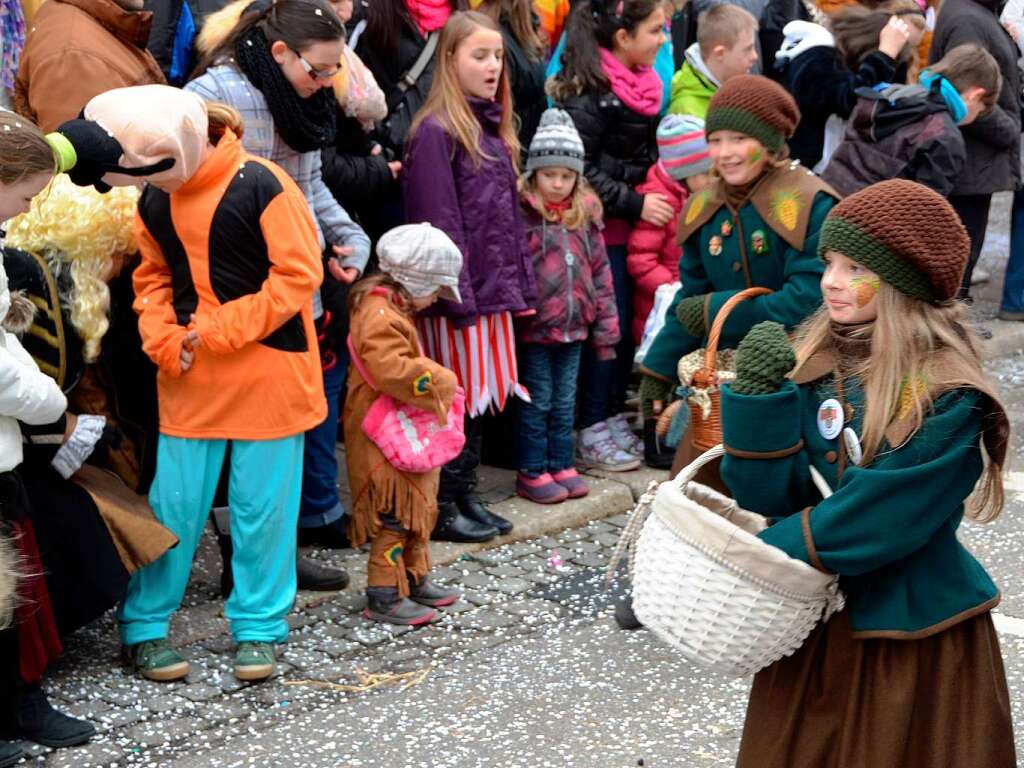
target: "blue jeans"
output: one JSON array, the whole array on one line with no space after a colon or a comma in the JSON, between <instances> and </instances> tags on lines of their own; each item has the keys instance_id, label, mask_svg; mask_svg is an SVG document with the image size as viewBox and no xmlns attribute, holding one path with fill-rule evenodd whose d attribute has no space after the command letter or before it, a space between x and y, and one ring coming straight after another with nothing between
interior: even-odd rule
<instances>
[{"instance_id":1,"label":"blue jeans","mask_svg":"<svg viewBox=\"0 0 1024 768\"><path fill-rule=\"evenodd\" d=\"M546 472L557 472L574 465L574 444L572 433L577 381L581 356L582 342L561 344L522 344L518 346L520 380L530 393L532 402L519 403L518 448L518 464L521 471L534 475Z\"/></svg>"},{"instance_id":2,"label":"blue jeans","mask_svg":"<svg viewBox=\"0 0 1024 768\"><path fill-rule=\"evenodd\" d=\"M1014 195L1011 217L1009 254L1000 309L1011 312L1024 312L1024 190L1018 190Z\"/></svg>"},{"instance_id":3,"label":"blue jeans","mask_svg":"<svg viewBox=\"0 0 1024 768\"><path fill-rule=\"evenodd\" d=\"M324 389L328 407L327 417L322 423L306 432L302 482L302 491L298 527L307 528L324 526L341 518L346 513L340 501L337 485L339 470L335 453L338 433L339 407L341 392L345 382L349 359L346 345L342 343L336 352L338 360L334 367L323 372Z\"/></svg>"},{"instance_id":4,"label":"blue jeans","mask_svg":"<svg viewBox=\"0 0 1024 768\"><path fill-rule=\"evenodd\" d=\"M586 384L580 391L579 425L581 429L591 426L625 410L626 393L632 372L633 359L635 348L631 331L633 281L628 272L626 264L627 250L626 245L606 247L612 274L621 338L615 348L616 358L610 361L598 360L594 349L589 345L583 350L581 367L583 372L581 378Z\"/></svg>"},{"instance_id":5,"label":"blue jeans","mask_svg":"<svg viewBox=\"0 0 1024 768\"><path fill-rule=\"evenodd\" d=\"M161 434L158 439L156 475L148 497L156 519L179 538L179 544L131 577L125 599L118 612L121 638L126 645L167 638L171 614L181 606L196 550L219 482L229 441L231 445L228 499L231 511L232 566L235 586L224 607L235 642L284 642L289 632L286 618L296 595L296 527L300 488L299 463L303 453L304 435L258 441L180 438Z\"/></svg>"}]
</instances>

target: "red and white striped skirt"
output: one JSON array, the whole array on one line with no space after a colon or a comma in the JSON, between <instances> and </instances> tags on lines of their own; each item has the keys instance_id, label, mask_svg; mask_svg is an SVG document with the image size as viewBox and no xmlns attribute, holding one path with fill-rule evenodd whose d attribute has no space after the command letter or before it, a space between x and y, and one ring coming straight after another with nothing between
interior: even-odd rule
<instances>
[{"instance_id":1,"label":"red and white striped skirt","mask_svg":"<svg viewBox=\"0 0 1024 768\"><path fill-rule=\"evenodd\" d=\"M481 415L490 407L502 412L509 397L513 395L529 402L528 392L518 381L514 328L512 315L509 311L478 317L476 324L458 329L445 317L421 317L417 322L421 342L427 356L453 371L466 393L466 414L473 417Z\"/></svg>"}]
</instances>

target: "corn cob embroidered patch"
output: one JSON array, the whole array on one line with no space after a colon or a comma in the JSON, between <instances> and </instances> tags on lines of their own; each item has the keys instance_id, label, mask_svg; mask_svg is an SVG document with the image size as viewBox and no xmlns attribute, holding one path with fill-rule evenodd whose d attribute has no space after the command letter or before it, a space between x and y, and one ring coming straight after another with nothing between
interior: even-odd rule
<instances>
[{"instance_id":1,"label":"corn cob embroidered patch","mask_svg":"<svg viewBox=\"0 0 1024 768\"><path fill-rule=\"evenodd\" d=\"M413 391L415 396L425 396L431 391L432 381L432 376L431 372L427 371L414 379L413 384Z\"/></svg>"},{"instance_id":2,"label":"corn cob embroidered patch","mask_svg":"<svg viewBox=\"0 0 1024 768\"><path fill-rule=\"evenodd\" d=\"M801 211L801 196L798 190L780 190L773 195L771 201L771 209L774 216L785 228L791 231L796 229Z\"/></svg>"},{"instance_id":3,"label":"corn cob embroidered patch","mask_svg":"<svg viewBox=\"0 0 1024 768\"><path fill-rule=\"evenodd\" d=\"M393 566L397 566L399 558L401 557L404 551L402 545L396 544L385 551L384 555L388 562Z\"/></svg>"}]
</instances>

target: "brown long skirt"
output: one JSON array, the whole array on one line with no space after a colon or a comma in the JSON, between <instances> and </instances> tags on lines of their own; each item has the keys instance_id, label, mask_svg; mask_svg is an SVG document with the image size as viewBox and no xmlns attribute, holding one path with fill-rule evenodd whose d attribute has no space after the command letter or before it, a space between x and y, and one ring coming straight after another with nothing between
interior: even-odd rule
<instances>
[{"instance_id":1,"label":"brown long skirt","mask_svg":"<svg viewBox=\"0 0 1024 768\"><path fill-rule=\"evenodd\" d=\"M845 610L814 630L801 650L760 672L754 679L737 764L737 768L1017 768L1008 690L996 631L988 611L921 640L854 639Z\"/></svg>"}]
</instances>

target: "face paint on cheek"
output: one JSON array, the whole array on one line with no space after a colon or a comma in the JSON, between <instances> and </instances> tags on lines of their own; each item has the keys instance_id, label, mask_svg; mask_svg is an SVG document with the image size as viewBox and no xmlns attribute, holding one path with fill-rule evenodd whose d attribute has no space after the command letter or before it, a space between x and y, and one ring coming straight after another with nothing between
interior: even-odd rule
<instances>
[{"instance_id":1,"label":"face paint on cheek","mask_svg":"<svg viewBox=\"0 0 1024 768\"><path fill-rule=\"evenodd\" d=\"M859 310L868 305L874 298L877 294L880 288L880 280L877 276L871 277L864 276L851 279L850 286L854 292L856 304Z\"/></svg>"},{"instance_id":2,"label":"face paint on cheek","mask_svg":"<svg viewBox=\"0 0 1024 768\"><path fill-rule=\"evenodd\" d=\"M760 162L763 157L763 150L760 148L751 148L748 153L748 161L749 165L753 166Z\"/></svg>"}]
</instances>

